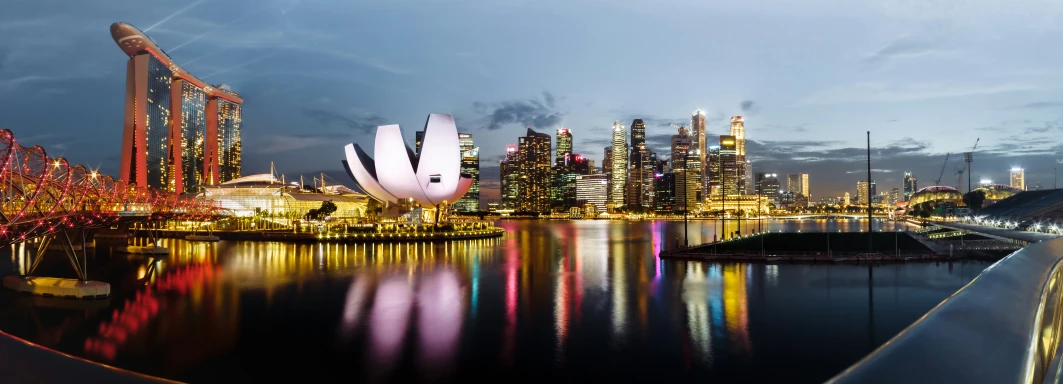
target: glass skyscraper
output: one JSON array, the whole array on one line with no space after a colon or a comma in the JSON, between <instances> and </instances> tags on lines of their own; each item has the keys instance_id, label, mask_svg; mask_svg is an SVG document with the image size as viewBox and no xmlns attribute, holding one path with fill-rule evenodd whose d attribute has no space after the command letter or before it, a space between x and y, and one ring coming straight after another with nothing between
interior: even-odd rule
<instances>
[{"instance_id":1,"label":"glass skyscraper","mask_svg":"<svg viewBox=\"0 0 1063 384\"><path fill-rule=\"evenodd\" d=\"M459 149L462 153L461 160L461 173L470 175L473 181L469 190L455 205L455 209L460 212L476 212L480 210L479 197L479 147L474 147L473 140L473 135L466 133L459 133Z\"/></svg>"}]
</instances>

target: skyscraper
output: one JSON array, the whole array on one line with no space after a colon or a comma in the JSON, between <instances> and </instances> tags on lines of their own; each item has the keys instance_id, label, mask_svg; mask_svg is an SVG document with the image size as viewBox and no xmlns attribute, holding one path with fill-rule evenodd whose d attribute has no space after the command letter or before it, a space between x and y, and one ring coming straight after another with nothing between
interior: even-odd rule
<instances>
[{"instance_id":1,"label":"skyscraper","mask_svg":"<svg viewBox=\"0 0 1063 384\"><path fill-rule=\"evenodd\" d=\"M748 159L744 159L744 166L742 170L744 177L744 184L742 190L742 194L755 194L756 189L755 180L755 175L753 172L752 160Z\"/></svg>"},{"instance_id":2,"label":"skyscraper","mask_svg":"<svg viewBox=\"0 0 1063 384\"><path fill-rule=\"evenodd\" d=\"M577 200L579 204L593 204L599 213L605 212L607 208L608 192L608 181L605 174L595 174L591 175L576 175L576 188Z\"/></svg>"},{"instance_id":3,"label":"skyscraper","mask_svg":"<svg viewBox=\"0 0 1063 384\"><path fill-rule=\"evenodd\" d=\"M704 173L707 167L706 160L708 142L706 134L706 116L703 110L698 109L692 115L691 124L692 145L691 150L698 159L696 166L689 163L687 167L688 171L692 171L697 183L698 198L703 200L704 194L708 192L706 186L708 181Z\"/></svg>"},{"instance_id":4,"label":"skyscraper","mask_svg":"<svg viewBox=\"0 0 1063 384\"><path fill-rule=\"evenodd\" d=\"M753 191L752 182L752 163L746 159L746 138L743 116L732 116L730 127L730 136L735 137L735 143L737 170L739 194L746 194Z\"/></svg>"},{"instance_id":5,"label":"skyscraper","mask_svg":"<svg viewBox=\"0 0 1063 384\"><path fill-rule=\"evenodd\" d=\"M869 201L869 197L868 184L866 180L861 180L857 182L857 204L866 205Z\"/></svg>"},{"instance_id":6,"label":"skyscraper","mask_svg":"<svg viewBox=\"0 0 1063 384\"><path fill-rule=\"evenodd\" d=\"M460 212L475 212L480 210L479 195L479 148L474 146L472 135L467 133L459 133L459 149L462 153L461 168L461 173L470 175L473 181L469 190L455 205L455 209Z\"/></svg>"},{"instance_id":7,"label":"skyscraper","mask_svg":"<svg viewBox=\"0 0 1063 384\"><path fill-rule=\"evenodd\" d=\"M573 138L569 129L565 128L557 129L556 138L557 145L556 146L554 162L555 164L562 163L566 154L572 155L573 145Z\"/></svg>"},{"instance_id":8,"label":"skyscraper","mask_svg":"<svg viewBox=\"0 0 1063 384\"><path fill-rule=\"evenodd\" d=\"M654 201L656 213L669 213L675 210L675 174L670 172L665 173L655 173L655 197Z\"/></svg>"},{"instance_id":9,"label":"skyscraper","mask_svg":"<svg viewBox=\"0 0 1063 384\"><path fill-rule=\"evenodd\" d=\"M898 188L892 188L889 194L889 196L887 204L890 206L896 206L896 205L899 201L900 197L900 193Z\"/></svg>"},{"instance_id":10,"label":"skyscraper","mask_svg":"<svg viewBox=\"0 0 1063 384\"><path fill-rule=\"evenodd\" d=\"M793 192L795 195L802 195L806 197L810 197L809 190L809 178L807 173L800 173L796 174L787 174L787 191Z\"/></svg>"},{"instance_id":11,"label":"skyscraper","mask_svg":"<svg viewBox=\"0 0 1063 384\"><path fill-rule=\"evenodd\" d=\"M743 116L732 116L730 126L730 136L734 136L736 145L736 154L744 159L746 155L746 137L745 133L744 120Z\"/></svg>"},{"instance_id":12,"label":"skyscraper","mask_svg":"<svg viewBox=\"0 0 1063 384\"><path fill-rule=\"evenodd\" d=\"M200 184L215 184L240 177L242 148L241 139L242 106L243 100L226 85L211 86L179 67L163 50L141 31L129 24L115 23L110 26L111 37L130 58L127 63L125 113L119 178L130 184L183 193Z\"/></svg>"},{"instance_id":13,"label":"skyscraper","mask_svg":"<svg viewBox=\"0 0 1063 384\"><path fill-rule=\"evenodd\" d=\"M606 175L607 182L609 191L613 190L612 189L612 161L613 157L612 152L612 146L604 147L604 153L603 162L602 173Z\"/></svg>"},{"instance_id":14,"label":"skyscraper","mask_svg":"<svg viewBox=\"0 0 1063 384\"><path fill-rule=\"evenodd\" d=\"M857 182L857 204L873 204L876 196L877 196L876 185L875 181L873 179L869 184L866 180L862 180Z\"/></svg>"},{"instance_id":15,"label":"skyscraper","mask_svg":"<svg viewBox=\"0 0 1063 384\"><path fill-rule=\"evenodd\" d=\"M755 194L766 197L770 199L776 199L779 192L780 186L776 173L755 173Z\"/></svg>"},{"instance_id":16,"label":"skyscraper","mask_svg":"<svg viewBox=\"0 0 1063 384\"><path fill-rule=\"evenodd\" d=\"M1026 190L1025 173L1024 168L1014 167L1010 171L1010 186L1024 191Z\"/></svg>"},{"instance_id":17,"label":"skyscraper","mask_svg":"<svg viewBox=\"0 0 1063 384\"><path fill-rule=\"evenodd\" d=\"M737 140L734 136L726 135L719 136L720 150L720 168L722 193L728 196L739 195L741 191L739 186L744 185L745 181L740 174L740 169L737 152Z\"/></svg>"},{"instance_id":18,"label":"skyscraper","mask_svg":"<svg viewBox=\"0 0 1063 384\"><path fill-rule=\"evenodd\" d=\"M718 144L707 147L706 168L704 171L704 177L707 182L707 187L704 191L704 194L710 197L719 196L720 192L722 176L721 169L721 150L720 146Z\"/></svg>"},{"instance_id":19,"label":"skyscraper","mask_svg":"<svg viewBox=\"0 0 1063 384\"><path fill-rule=\"evenodd\" d=\"M630 135L630 141L629 146L631 149L629 156L629 167L640 167L641 155L636 149L646 144L645 133L646 127L642 119L634 119L631 126Z\"/></svg>"},{"instance_id":20,"label":"skyscraper","mask_svg":"<svg viewBox=\"0 0 1063 384\"><path fill-rule=\"evenodd\" d=\"M642 208L653 209L654 191L656 181L654 175L654 170L655 156L649 152L644 142L637 147L631 147L632 156L630 157L632 164L629 168L629 172L626 190L626 205L633 208Z\"/></svg>"},{"instance_id":21,"label":"skyscraper","mask_svg":"<svg viewBox=\"0 0 1063 384\"><path fill-rule=\"evenodd\" d=\"M674 177L674 211L693 210L697 207L696 192L696 181L692 172L688 171L688 164L692 158L690 154L696 152L692 150L692 138L688 131L682 127L678 127L678 134L671 136L671 166Z\"/></svg>"},{"instance_id":22,"label":"skyscraper","mask_svg":"<svg viewBox=\"0 0 1063 384\"><path fill-rule=\"evenodd\" d=\"M622 207L625 201L624 195L628 172L628 163L627 133L625 128L620 121L615 121L612 130L612 146L611 177L609 203L616 207Z\"/></svg>"},{"instance_id":23,"label":"skyscraper","mask_svg":"<svg viewBox=\"0 0 1063 384\"><path fill-rule=\"evenodd\" d=\"M503 208L516 210L519 206L520 195L521 165L520 153L515 145L508 145L506 148L506 154L504 159L499 163L501 185L500 192Z\"/></svg>"},{"instance_id":24,"label":"skyscraper","mask_svg":"<svg viewBox=\"0 0 1063 384\"><path fill-rule=\"evenodd\" d=\"M909 201L912 194L914 194L918 189L917 183L917 179L913 176L911 171L905 171L903 177L903 201Z\"/></svg>"},{"instance_id":25,"label":"skyscraper","mask_svg":"<svg viewBox=\"0 0 1063 384\"><path fill-rule=\"evenodd\" d=\"M518 207L520 211L546 213L550 211L551 138L548 134L536 132L529 127L526 136L519 138L518 150L520 157L520 194Z\"/></svg>"}]
</instances>

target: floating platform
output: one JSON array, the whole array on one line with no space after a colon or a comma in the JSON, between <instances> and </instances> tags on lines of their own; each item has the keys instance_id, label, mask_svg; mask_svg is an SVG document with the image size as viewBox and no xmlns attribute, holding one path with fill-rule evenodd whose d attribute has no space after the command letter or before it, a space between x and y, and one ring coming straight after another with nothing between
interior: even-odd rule
<instances>
[{"instance_id":1,"label":"floating platform","mask_svg":"<svg viewBox=\"0 0 1063 384\"><path fill-rule=\"evenodd\" d=\"M211 235L188 235L183 238L188 241L209 242L216 242L220 240L219 236Z\"/></svg>"},{"instance_id":2,"label":"floating platform","mask_svg":"<svg viewBox=\"0 0 1063 384\"><path fill-rule=\"evenodd\" d=\"M40 296L73 299L103 299L110 297L110 285L104 282L94 281L80 281L75 279L44 277L6 276L3 281L4 287L20 292Z\"/></svg>"},{"instance_id":3,"label":"floating platform","mask_svg":"<svg viewBox=\"0 0 1063 384\"><path fill-rule=\"evenodd\" d=\"M153 246L124 246L122 247L116 247L114 252L133 254L168 255L168 249L163 247Z\"/></svg>"}]
</instances>

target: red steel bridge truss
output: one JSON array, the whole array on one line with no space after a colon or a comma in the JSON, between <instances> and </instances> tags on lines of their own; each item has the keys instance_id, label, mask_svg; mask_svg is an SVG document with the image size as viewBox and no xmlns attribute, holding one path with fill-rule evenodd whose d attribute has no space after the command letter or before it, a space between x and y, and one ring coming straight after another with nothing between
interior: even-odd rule
<instances>
[{"instance_id":1,"label":"red steel bridge truss","mask_svg":"<svg viewBox=\"0 0 1063 384\"><path fill-rule=\"evenodd\" d=\"M174 219L193 220L207 220L217 216L218 210L211 202L192 198L185 198L175 193L130 185L79 165L71 165L65 158L50 158L41 146L26 147L18 143L11 131L4 129L0 131L0 246L41 239L34 267L51 241L59 238L79 275L84 276L84 271L77 259L70 236L80 231L83 239L85 229L110 227L126 221L157 221Z\"/></svg>"}]
</instances>

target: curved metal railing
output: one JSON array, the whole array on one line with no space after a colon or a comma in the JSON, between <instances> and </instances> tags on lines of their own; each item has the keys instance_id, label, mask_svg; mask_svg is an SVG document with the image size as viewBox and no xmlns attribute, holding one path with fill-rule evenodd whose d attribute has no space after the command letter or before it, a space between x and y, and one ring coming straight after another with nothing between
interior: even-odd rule
<instances>
[{"instance_id":1,"label":"curved metal railing","mask_svg":"<svg viewBox=\"0 0 1063 384\"><path fill-rule=\"evenodd\" d=\"M951 383L986 384L1059 382L1059 358L1063 327L1063 237L1034 244L1015 252L987 268L980 275L889 341L855 364L832 379L827 383Z\"/></svg>"}]
</instances>

